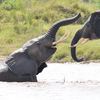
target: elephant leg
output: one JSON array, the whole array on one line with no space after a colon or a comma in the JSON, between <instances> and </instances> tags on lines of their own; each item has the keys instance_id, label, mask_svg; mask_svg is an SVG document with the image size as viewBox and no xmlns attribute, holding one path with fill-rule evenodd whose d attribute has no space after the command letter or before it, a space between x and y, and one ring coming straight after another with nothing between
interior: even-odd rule
<instances>
[{"instance_id":1,"label":"elephant leg","mask_svg":"<svg viewBox=\"0 0 100 100\"><path fill-rule=\"evenodd\" d=\"M38 69L37 74L41 73L43 70L43 69L47 67L47 64L45 62L41 64Z\"/></svg>"},{"instance_id":2,"label":"elephant leg","mask_svg":"<svg viewBox=\"0 0 100 100\"><path fill-rule=\"evenodd\" d=\"M6 68L1 69L0 72L0 81L11 82L37 82L37 80L36 76L33 77L32 75L30 79L30 75L26 75L20 76L15 74L10 70L8 70L10 69L6 67Z\"/></svg>"},{"instance_id":3,"label":"elephant leg","mask_svg":"<svg viewBox=\"0 0 100 100\"><path fill-rule=\"evenodd\" d=\"M32 76L34 75L30 76L31 78L32 83L33 82L37 82L37 76L36 75Z\"/></svg>"},{"instance_id":4,"label":"elephant leg","mask_svg":"<svg viewBox=\"0 0 100 100\"><path fill-rule=\"evenodd\" d=\"M0 72L0 81L5 81L10 82L15 80L16 79L17 80L14 74L6 67L6 68L1 69Z\"/></svg>"}]
</instances>

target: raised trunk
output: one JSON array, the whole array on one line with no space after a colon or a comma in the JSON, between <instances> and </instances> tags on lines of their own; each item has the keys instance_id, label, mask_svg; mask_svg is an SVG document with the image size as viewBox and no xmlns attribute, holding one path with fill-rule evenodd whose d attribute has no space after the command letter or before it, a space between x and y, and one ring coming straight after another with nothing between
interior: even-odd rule
<instances>
[{"instance_id":1,"label":"raised trunk","mask_svg":"<svg viewBox=\"0 0 100 100\"><path fill-rule=\"evenodd\" d=\"M74 37L71 43L71 46L75 45L81 38L81 35L82 33L80 29L79 32L78 30ZM77 58L76 53L76 47L71 47L71 55L74 60L78 62L84 61L83 60L83 58L79 58L81 59Z\"/></svg>"},{"instance_id":2,"label":"raised trunk","mask_svg":"<svg viewBox=\"0 0 100 100\"><path fill-rule=\"evenodd\" d=\"M75 16L74 17L65 19L57 22L49 29L48 34L50 34L50 35L55 37L56 33L61 26L69 25L69 24L73 23L78 20L81 16L80 13Z\"/></svg>"}]
</instances>

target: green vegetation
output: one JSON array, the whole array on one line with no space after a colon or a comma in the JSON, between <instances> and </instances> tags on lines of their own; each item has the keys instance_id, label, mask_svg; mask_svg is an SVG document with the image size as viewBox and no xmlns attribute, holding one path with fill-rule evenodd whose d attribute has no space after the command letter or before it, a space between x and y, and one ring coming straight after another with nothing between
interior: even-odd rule
<instances>
[{"instance_id":1,"label":"green vegetation","mask_svg":"<svg viewBox=\"0 0 100 100\"><path fill-rule=\"evenodd\" d=\"M93 12L99 9L99 6L96 6L96 5L93 0L93 3L89 3L81 2L81 0L0 0L0 55L2 56L6 56L18 48L19 48L28 40L34 38L43 34L48 30L53 23L61 19L71 17L78 13L79 12L81 12L82 16L82 17L77 24L66 26L62 28L58 31L57 38L58 39L66 32L70 33L70 35L66 41L67 42L58 45L57 47L58 49L54 56L52 57L51 61L54 62L59 62L72 61L72 59L70 55L70 43L75 33L81 26L86 20L92 11ZM99 52L100 48L99 47L99 40L97 41L92 41L86 44L81 47L79 45L78 50L78 55L85 55L87 60L94 59L98 59L100 58L100 54ZM95 47L95 52L94 50Z\"/></svg>"}]
</instances>

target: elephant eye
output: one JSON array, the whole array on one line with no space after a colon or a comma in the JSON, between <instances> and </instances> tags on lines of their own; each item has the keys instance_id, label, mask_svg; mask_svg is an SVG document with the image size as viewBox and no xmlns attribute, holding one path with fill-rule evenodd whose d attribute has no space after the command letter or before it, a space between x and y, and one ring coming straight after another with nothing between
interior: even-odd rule
<instances>
[{"instance_id":1,"label":"elephant eye","mask_svg":"<svg viewBox=\"0 0 100 100\"><path fill-rule=\"evenodd\" d=\"M40 45L40 42L38 41L35 43L38 45Z\"/></svg>"},{"instance_id":2,"label":"elephant eye","mask_svg":"<svg viewBox=\"0 0 100 100\"><path fill-rule=\"evenodd\" d=\"M95 21L100 21L100 16L96 16L95 19Z\"/></svg>"}]
</instances>

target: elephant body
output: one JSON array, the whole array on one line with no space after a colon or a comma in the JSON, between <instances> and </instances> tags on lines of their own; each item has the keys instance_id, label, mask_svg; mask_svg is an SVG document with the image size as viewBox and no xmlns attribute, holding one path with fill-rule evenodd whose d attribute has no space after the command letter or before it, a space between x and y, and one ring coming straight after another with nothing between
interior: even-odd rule
<instances>
[{"instance_id":1,"label":"elephant body","mask_svg":"<svg viewBox=\"0 0 100 100\"><path fill-rule=\"evenodd\" d=\"M56 38L56 34L59 28L62 26L68 25L75 22L76 21L80 18L80 14L77 15L71 18L67 19L61 20L53 24L53 25L49 30L48 32L41 36L34 39L30 40L24 44L21 48L17 50L8 56L5 62L6 66L6 68L1 71L0 72L0 81L31 81L36 82L37 80L36 75L37 75L41 72L42 72L45 67L47 67L46 61L49 60L56 51L56 49L55 45L52 44L54 43Z\"/></svg>"},{"instance_id":2,"label":"elephant body","mask_svg":"<svg viewBox=\"0 0 100 100\"><path fill-rule=\"evenodd\" d=\"M17 75L11 71L7 65L6 64L5 68L0 69L0 81L11 82L15 82L13 81L19 82L23 82L32 81L37 82L37 80L36 76L26 75Z\"/></svg>"}]
</instances>

